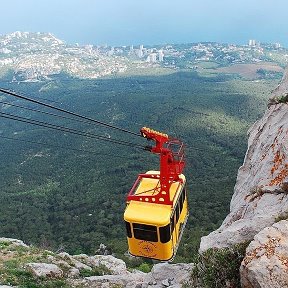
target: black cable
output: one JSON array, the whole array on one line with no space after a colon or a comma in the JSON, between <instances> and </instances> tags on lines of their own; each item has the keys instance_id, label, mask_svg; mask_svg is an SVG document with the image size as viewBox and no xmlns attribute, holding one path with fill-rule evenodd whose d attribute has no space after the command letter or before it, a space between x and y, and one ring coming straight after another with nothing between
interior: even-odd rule
<instances>
[{"instance_id":1,"label":"black cable","mask_svg":"<svg viewBox=\"0 0 288 288\"><path fill-rule=\"evenodd\" d=\"M114 143L128 146L133 147L144 149L145 147L137 144L125 141L113 139L103 136L95 134L84 132L74 129L56 125L40 121L30 119L10 114L5 113L1 112L0 117L1 117L13 120L38 126L52 129L77 135L86 137L90 138L94 138L96 139Z\"/></svg>"},{"instance_id":2,"label":"black cable","mask_svg":"<svg viewBox=\"0 0 288 288\"><path fill-rule=\"evenodd\" d=\"M14 107L15 107L39 113L56 117L64 119L66 119L83 123L86 123L92 125L94 124L90 121L79 119L74 118L65 116L64 115L60 115L48 112L39 110L37 109L27 107L16 104L11 103L2 101L0 101L0 104L3 104L8 105Z\"/></svg>"},{"instance_id":3,"label":"black cable","mask_svg":"<svg viewBox=\"0 0 288 288\"><path fill-rule=\"evenodd\" d=\"M82 149L70 148L58 145L50 144L41 142L37 142L26 140L18 139L1 135L0 134L0 138L16 141L20 141L21 142L34 144L48 146L48 147L57 148L74 151L79 152L90 153L88 154L98 155L111 156L111 154L101 153L97 153L94 151L86 150ZM113 154L113 157L115 157L127 159L127 157L122 156ZM5 154L6 156L6 153Z\"/></svg>"},{"instance_id":4,"label":"black cable","mask_svg":"<svg viewBox=\"0 0 288 288\"><path fill-rule=\"evenodd\" d=\"M62 105L62 103L58 101L45 98L41 97L38 96L37 98L41 100L42 100L52 103L56 103ZM13 93L17 93L18 92L12 89L9 89L9 91ZM26 96L26 92L25 94L22 90L21 94L24 96ZM11 83L11 81L7 81L10 83Z\"/></svg>"},{"instance_id":5,"label":"black cable","mask_svg":"<svg viewBox=\"0 0 288 288\"><path fill-rule=\"evenodd\" d=\"M90 138L94 138L96 139L123 145L138 148L145 149L145 146L121 140L113 139L103 136L95 134L84 132L74 129L62 126L52 124L36 120L34 120L18 116L11 114L0 112L0 117L1 117L13 120L20 122L27 123L38 126L52 129L56 130L86 137Z\"/></svg>"},{"instance_id":6,"label":"black cable","mask_svg":"<svg viewBox=\"0 0 288 288\"><path fill-rule=\"evenodd\" d=\"M0 88L0 92L13 96L17 98L41 105L49 108L75 116L79 118L87 120L98 124L104 126L117 130L134 135L135 136L142 137L140 134L121 128L104 122L96 120L92 118L88 117L60 108L54 106L49 104L44 103L34 99L24 96L22 96L16 93Z\"/></svg>"}]
</instances>

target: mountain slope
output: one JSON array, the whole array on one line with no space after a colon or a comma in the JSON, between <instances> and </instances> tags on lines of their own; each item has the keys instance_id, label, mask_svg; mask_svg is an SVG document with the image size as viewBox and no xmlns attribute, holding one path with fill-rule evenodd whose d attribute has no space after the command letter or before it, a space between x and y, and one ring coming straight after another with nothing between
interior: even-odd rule
<instances>
[{"instance_id":1,"label":"mountain slope","mask_svg":"<svg viewBox=\"0 0 288 288\"><path fill-rule=\"evenodd\" d=\"M274 92L273 97L273 102L266 111L263 117L252 126L249 131L248 149L243 164L239 170L236 184L230 206L230 212L219 229L207 236L202 238L200 250L204 251L211 247L224 247L252 239L254 235L264 228L273 224L276 219L288 216L288 113L287 84L287 70L280 85Z\"/></svg>"}]
</instances>

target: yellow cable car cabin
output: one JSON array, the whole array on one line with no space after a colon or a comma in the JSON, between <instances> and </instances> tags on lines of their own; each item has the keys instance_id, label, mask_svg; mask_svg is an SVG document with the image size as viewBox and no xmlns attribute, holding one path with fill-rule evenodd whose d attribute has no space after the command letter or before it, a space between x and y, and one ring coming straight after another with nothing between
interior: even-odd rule
<instances>
[{"instance_id":1,"label":"yellow cable car cabin","mask_svg":"<svg viewBox=\"0 0 288 288\"><path fill-rule=\"evenodd\" d=\"M144 174L140 174L129 193L127 197L127 205L124 214L124 218L126 226L129 251L131 255L166 261L173 259L175 255L185 226L189 215L188 210L187 198L185 186L186 182L185 176L181 173L184 167L183 152L183 145L181 142L169 139L167 135L155 131L144 127L140 131L145 138L156 140L156 146L150 149L152 152L160 154L160 171L149 171ZM180 144L180 148L175 152L172 147Z\"/></svg>"}]
</instances>

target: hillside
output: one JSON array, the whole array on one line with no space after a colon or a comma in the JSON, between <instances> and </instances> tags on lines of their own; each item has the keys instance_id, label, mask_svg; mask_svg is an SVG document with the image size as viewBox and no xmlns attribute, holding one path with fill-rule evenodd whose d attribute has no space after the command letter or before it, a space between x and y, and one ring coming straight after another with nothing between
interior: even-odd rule
<instances>
[{"instance_id":1,"label":"hillside","mask_svg":"<svg viewBox=\"0 0 288 288\"><path fill-rule=\"evenodd\" d=\"M233 287L252 288L287 287L288 283L287 272L288 266L287 255L288 251L287 188L288 167L287 162L287 94L282 85L275 90L269 106L262 118L252 125L249 135L248 148L243 165L239 168L237 180L232 198L230 212L219 229L202 238L200 248L201 253L194 258L195 263L183 264L174 264L164 263L152 265L147 263L141 263L137 258L127 258L129 265L137 269L128 269L123 261L107 254L112 253L102 243L97 251L98 255L89 256L85 254L71 255L65 252L54 252L26 245L20 240L5 238L0 238L0 283L7 287L54 287L73 287L77 288L86 287L128 287L132 288L145 287ZM287 77L285 73L283 80Z\"/></svg>"},{"instance_id":2,"label":"hillside","mask_svg":"<svg viewBox=\"0 0 288 288\"><path fill-rule=\"evenodd\" d=\"M191 215L183 241L186 245L179 249L179 254L189 258L197 249L200 236L218 227L227 213L237 170L243 159L246 147L246 132L249 126L264 110L271 85L276 86L276 80L267 80L258 82L238 80L228 77L200 77L194 73L181 72L165 76L153 77L138 77L92 80L68 79L64 81L57 80L44 83L5 84L5 87L15 89L36 98L47 99L64 108L137 132L143 126L149 126L182 139L187 145L187 162L186 175L188 180L190 209ZM102 242L110 245L113 250L123 253L126 249L126 242L122 222L122 214L124 209L125 197L138 173L158 168L157 157L131 148L110 145L89 139L61 133L3 119L0 128L2 137L15 138L19 141L1 138L1 203L7 204L0 207L1 226L0 231L1 236L20 238L29 243L36 243L50 247L64 247L72 252L91 252ZM147 145L145 141L131 138L93 126L61 119L52 119L51 117L2 104L2 111L8 112L47 121L97 133L109 133L113 136ZM69 150L65 147L92 152ZM19 102L7 97L5 101ZM30 141L46 144L38 145Z\"/></svg>"},{"instance_id":3,"label":"hillside","mask_svg":"<svg viewBox=\"0 0 288 288\"><path fill-rule=\"evenodd\" d=\"M251 124L263 114L272 87L276 87L285 61L285 49L276 49L268 44L266 48L256 47L235 47L215 43L175 45L167 45L163 63L151 63L130 52L130 48L122 52L116 49L108 55L111 47L92 47L94 52L89 54L86 47L70 46L51 35L37 33L27 34L19 32L1 37L3 77L0 81L0 87L14 90L48 103L136 132L144 125L180 138L186 143L187 165L185 173L188 180L190 217L175 261L191 261L197 252L201 236L205 235L219 227L229 210L229 204L235 182L237 170L241 164L246 150L246 132ZM73 253L93 253L100 243L104 243L114 252L124 258L127 247L122 220L126 196L138 174L158 167L158 157L132 147L118 146L87 138L42 128L1 118L0 127L0 202L6 204L0 206L0 236L12 237L53 250L61 249ZM127 141L136 144L146 145L144 139L125 135L96 126L42 114L6 104L11 103L35 109L40 107L0 94L1 112L39 120ZM82 75L65 70L71 55L79 62L95 52L111 61L124 56L130 68L126 72L107 74L105 78L87 79ZM253 59L263 60L262 66L268 65L265 61L272 61L278 67L276 73L257 73L251 78L232 72L218 70L223 66L249 62L257 66ZM65 55L67 62L62 68L45 74L41 69L47 65L39 60L39 71L31 78L20 73L17 65L25 62L31 70L37 63L38 52L46 59ZM147 47L143 50L146 54L152 52ZM92 67L99 69L96 59ZM211 57L207 60L200 59L204 55ZM49 60L47 66L58 63ZM13 62L3 65L8 58ZM217 56L222 55L217 62L213 62ZM164 47L155 47L157 51ZM263 49L263 54L256 51ZM231 59L232 50L235 57Z\"/></svg>"}]
</instances>

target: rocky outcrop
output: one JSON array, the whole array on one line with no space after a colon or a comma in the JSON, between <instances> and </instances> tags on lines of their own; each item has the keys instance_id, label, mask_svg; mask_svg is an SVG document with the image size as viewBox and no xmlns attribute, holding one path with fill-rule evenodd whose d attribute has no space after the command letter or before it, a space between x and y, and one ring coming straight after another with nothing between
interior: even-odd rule
<instances>
[{"instance_id":1,"label":"rocky outcrop","mask_svg":"<svg viewBox=\"0 0 288 288\"><path fill-rule=\"evenodd\" d=\"M74 280L72 281L68 281L72 288L73 287L89 287L94 288L119 287L136 288L136 287L140 288L145 282L145 273L138 271L137 273L136 271L132 273L127 273L124 275L111 275L95 276L87 277L83 279Z\"/></svg>"},{"instance_id":2,"label":"rocky outcrop","mask_svg":"<svg viewBox=\"0 0 288 288\"><path fill-rule=\"evenodd\" d=\"M246 251L246 255L242 262L240 270L242 288L248 288L261 287L263 288L288 287L288 222L286 219L275 224L271 227L267 227L255 236L253 241L251 242Z\"/></svg>"},{"instance_id":3,"label":"rocky outcrop","mask_svg":"<svg viewBox=\"0 0 288 288\"><path fill-rule=\"evenodd\" d=\"M40 263L28 263L26 266L26 270L29 271L31 271L34 276L39 277L45 277L60 278L63 276L63 272L58 266L54 264Z\"/></svg>"},{"instance_id":4,"label":"rocky outcrop","mask_svg":"<svg viewBox=\"0 0 288 288\"><path fill-rule=\"evenodd\" d=\"M236 183L230 207L230 212L219 229L202 238L200 246L200 251L204 251L212 247L217 248L228 247L241 242L252 240L254 235L266 227L271 226L278 217L285 217L288 213L288 107L287 102L270 106L263 117L253 125L249 131L248 150L245 157L243 166L239 169Z\"/></svg>"},{"instance_id":5,"label":"rocky outcrop","mask_svg":"<svg viewBox=\"0 0 288 288\"><path fill-rule=\"evenodd\" d=\"M194 266L194 264L185 264L181 263L175 264L162 263L153 266L151 273L148 274L146 278L146 282L151 285L151 284L155 285L159 285L154 287L182 287L181 283L184 283L189 280L191 272Z\"/></svg>"},{"instance_id":6,"label":"rocky outcrop","mask_svg":"<svg viewBox=\"0 0 288 288\"><path fill-rule=\"evenodd\" d=\"M124 261L116 258L111 255L102 255L88 256L84 254L79 254L81 255L75 255L73 258L85 264L90 267L97 267L101 266L101 265L105 267L114 275L120 275L127 274L127 270L126 265Z\"/></svg>"},{"instance_id":7,"label":"rocky outcrop","mask_svg":"<svg viewBox=\"0 0 288 288\"><path fill-rule=\"evenodd\" d=\"M272 96L271 98L279 97L287 93L288 91L288 68L286 68L284 72L283 78L282 78L281 82L272 92Z\"/></svg>"},{"instance_id":8,"label":"rocky outcrop","mask_svg":"<svg viewBox=\"0 0 288 288\"><path fill-rule=\"evenodd\" d=\"M84 279L76 281L77 282L73 281L73 285L78 285L88 287L111 287L107 285L120 285L120 287L135 288L146 288L150 287L157 288L169 287L174 288L182 287L183 284L189 281L190 275L194 264L175 264L161 263L153 266L151 273L144 273L140 271L135 270L131 272L126 271L126 273L121 275L108 275L87 277Z\"/></svg>"},{"instance_id":9,"label":"rocky outcrop","mask_svg":"<svg viewBox=\"0 0 288 288\"><path fill-rule=\"evenodd\" d=\"M99 255L89 256L85 254L73 255L63 252L58 254L45 250L41 250L35 247L29 246L17 239L4 238L0 238L0 260L6 261L17 260L18 266L14 268L19 272L19 275L25 275L29 278L25 281L32 281L44 287L54 281L64 281L70 288L92 287L104 287L102 288L113 287L141 288L148 287L160 288L167 287L182 287L182 284L188 281L194 264L173 264L163 263L154 265L150 273L146 273L136 270L130 271L126 266L125 262L110 255ZM8 283L11 278L10 270L3 268L0 275L0 286ZM21 282L24 278L18 279L13 276L14 282Z\"/></svg>"},{"instance_id":10,"label":"rocky outcrop","mask_svg":"<svg viewBox=\"0 0 288 288\"><path fill-rule=\"evenodd\" d=\"M15 246L29 247L29 246L25 244L22 240L14 239L12 238L0 237L0 243L5 243Z\"/></svg>"}]
</instances>

